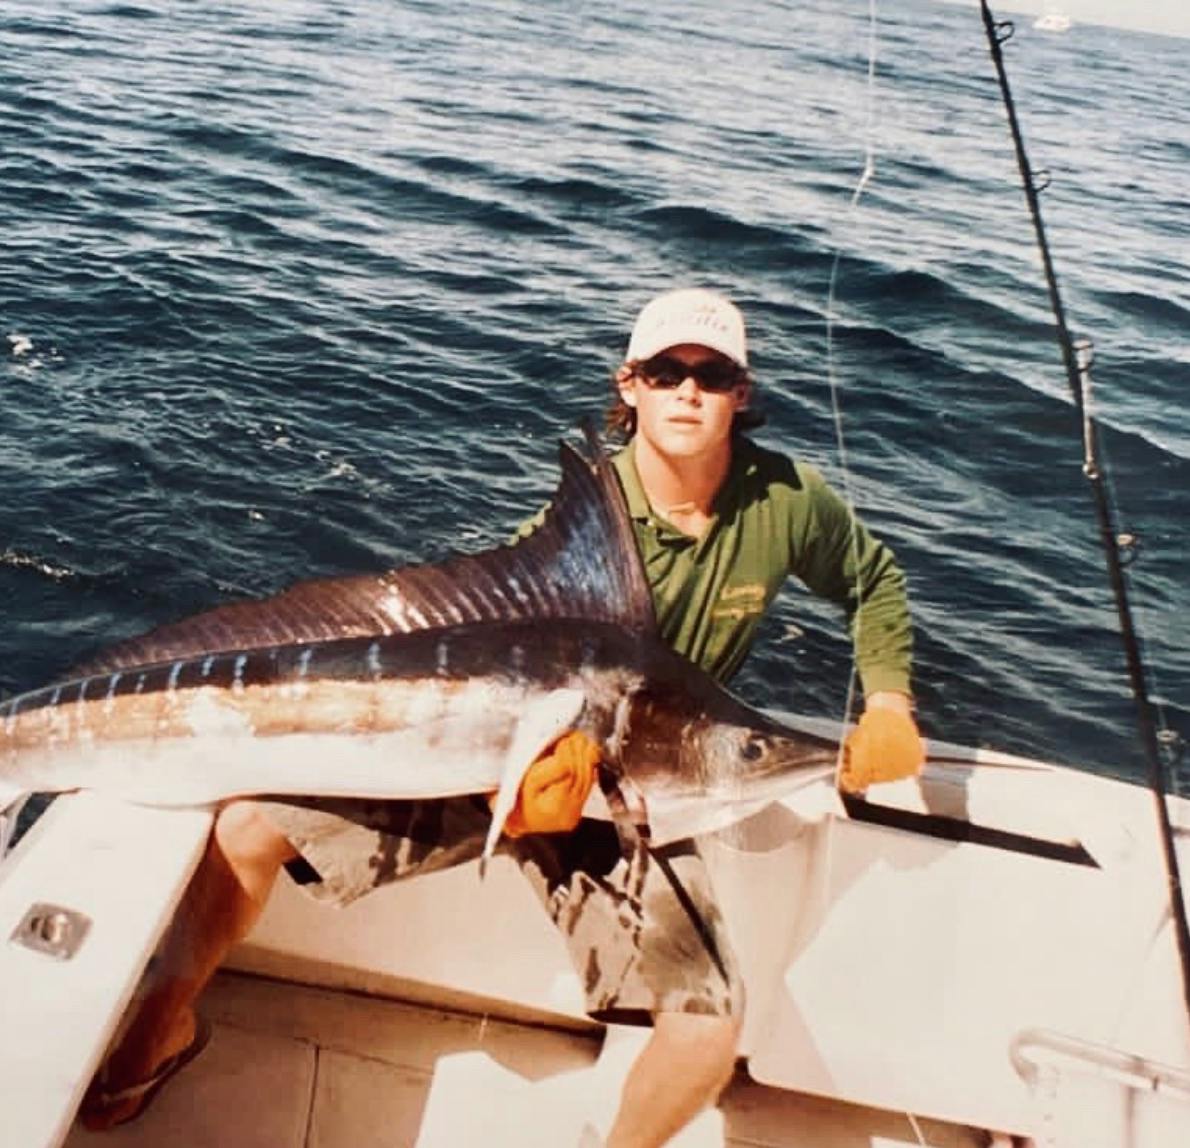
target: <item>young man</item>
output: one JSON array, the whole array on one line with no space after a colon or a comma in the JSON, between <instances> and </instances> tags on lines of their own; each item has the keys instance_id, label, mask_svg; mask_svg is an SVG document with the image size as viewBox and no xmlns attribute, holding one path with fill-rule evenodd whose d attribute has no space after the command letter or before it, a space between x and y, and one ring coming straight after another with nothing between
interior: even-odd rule
<instances>
[{"instance_id":1,"label":"young man","mask_svg":"<svg viewBox=\"0 0 1190 1148\"><path fill-rule=\"evenodd\" d=\"M662 634L675 648L723 679L740 666L763 612L789 573L843 604L852 615L859 669L867 696L866 715L849 743L842 780L850 789L918 770L922 751L909 710L910 629L902 577L888 550L869 536L814 471L759 448L742 436L751 397L743 321L733 304L707 291L685 290L662 296L642 310L617 377L612 424L630 436L616 460L653 592ZM743 993L704 867L693 841L665 847L639 879L609 824L579 819L593 776L598 749L581 734L567 735L528 771L506 843L566 939L592 1015L605 1020L652 1023L652 1035L629 1073L607 1146L661 1146L716 1097L733 1070ZM383 883L478 857L491 818L485 796L430 802L345 802L334 812L288 804L235 802L220 811L208 850L158 962L170 975L158 978L85 1100L81 1116L92 1129L112 1126L139 1115L162 1081L201 1050L204 1039L193 1004L229 948L252 928L282 866L298 867L312 894L344 903Z\"/></svg>"},{"instance_id":2,"label":"young man","mask_svg":"<svg viewBox=\"0 0 1190 1148\"><path fill-rule=\"evenodd\" d=\"M628 435L628 445L613 460L625 492L652 589L663 637L676 649L724 681L744 660L762 615L790 574L844 608L852 623L857 665L868 707L910 714L911 627L903 577L890 550L872 537L813 468L757 446L742 432L760 423L752 408L743 317L729 300L706 290L688 289L663 294L645 306L633 330L625 363L617 371L608 428Z\"/></svg>"}]
</instances>

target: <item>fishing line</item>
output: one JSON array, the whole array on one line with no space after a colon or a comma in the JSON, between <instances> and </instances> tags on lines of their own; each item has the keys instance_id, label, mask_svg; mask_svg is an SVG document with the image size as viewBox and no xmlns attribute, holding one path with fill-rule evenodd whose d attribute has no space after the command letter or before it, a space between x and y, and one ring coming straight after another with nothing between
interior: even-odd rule
<instances>
[{"instance_id":1,"label":"fishing line","mask_svg":"<svg viewBox=\"0 0 1190 1148\"><path fill-rule=\"evenodd\" d=\"M1084 452L1083 471L1091 486L1100 535L1114 597L1128 677L1135 704L1138 730L1149 768L1149 786L1155 802L1161 844L1167 876L1171 915L1182 972L1184 1002L1190 1016L1190 932L1166 795L1169 791L1167 757L1172 759L1177 743L1176 734L1165 728L1159 732L1149 691L1146 665L1142 657L1138 632L1133 620L1125 568L1130 562L1127 535L1119 529L1117 513L1089 399L1091 355L1089 342L1075 343L1068 328L1040 210L1039 187L1029 164L1006 73L1001 46L1014 32L1011 22L996 22L986 0L980 0L981 14L1011 132L1016 157L1042 263L1069 388L1081 420Z\"/></svg>"},{"instance_id":2,"label":"fishing line","mask_svg":"<svg viewBox=\"0 0 1190 1148\"><path fill-rule=\"evenodd\" d=\"M830 274L825 312L827 373L843 497L847 509L849 528L849 546L855 573L855 611L853 618L851 669L840 727L839 741L842 746L853 711L858 677L855 652L859 644L862 628L861 606L863 593L859 570L858 530L840 399L840 386L836 369L834 336L836 289L842 246L836 243ZM849 229L857 212L859 202L874 173L875 80L877 52L877 0L868 0L868 60L865 93L864 163L850 200L843 230ZM841 752L836 768L836 783L842 767Z\"/></svg>"},{"instance_id":3,"label":"fishing line","mask_svg":"<svg viewBox=\"0 0 1190 1148\"><path fill-rule=\"evenodd\" d=\"M929 1147L918 1122L913 1113L906 1111L905 1114L917 1139L919 1148L929 1148Z\"/></svg>"},{"instance_id":4,"label":"fishing line","mask_svg":"<svg viewBox=\"0 0 1190 1148\"><path fill-rule=\"evenodd\" d=\"M1169 792L1180 795L1177 769L1182 757L1181 738L1169 723L1156 659L1150 656L1146 632L1150 630L1153 612L1146 608L1145 596L1141 594L1136 601L1142 624L1134 630L1141 660L1146 669L1151 689L1150 699L1155 715L1157 740L1170 773L1167 779ZM1097 421L1096 406L1091 370L1094 365L1094 349L1089 339L1075 340L1075 351L1082 375L1086 416L1091 423ZM1143 542L1139 533L1117 521L1115 535L1122 567L1129 570L1141 555ZM1107 487L1108 504L1118 508L1120 504L1113 476L1114 471L1106 442L1099 438L1092 446L1098 453L1100 478ZM1089 446L1084 433L1084 452L1088 452Z\"/></svg>"},{"instance_id":5,"label":"fishing line","mask_svg":"<svg viewBox=\"0 0 1190 1148\"><path fill-rule=\"evenodd\" d=\"M834 336L836 292L842 245L836 243L829 279L825 311L826 365L837 452L841 474L842 497L847 511L849 530L848 544L855 574L855 608L852 617L851 667L838 737L839 749L835 769L835 786L837 791L843 765L843 748L854 709L858 678L856 654L862 634L862 588L860 577L857 520L849 466L840 397L840 385L836 368ZM843 226L845 231L851 227L861 198L874 173L875 82L877 51L877 0L868 0L868 57L865 92L864 161L859 178L852 192ZM828 833L825 842L824 881L829 889L833 870L834 835Z\"/></svg>"},{"instance_id":6,"label":"fishing line","mask_svg":"<svg viewBox=\"0 0 1190 1148\"><path fill-rule=\"evenodd\" d=\"M836 289L842 246L836 243L830 272L825 310L826 364L833 422L841 476L842 497L847 510L849 529L849 547L855 573L855 608L852 618L851 666L838 739L839 749L835 766L835 788L838 793L843 764L843 749L854 707L858 676L856 655L862 631L862 587L860 579L857 520L850 476L834 350L834 329ZM858 209L859 202L874 173L875 75L876 71L877 27L876 0L868 0L868 60L865 90L864 164L850 199L843 225L845 231L851 226ZM834 833L827 832L825 842L823 868L824 887L829 890L832 881L834 853Z\"/></svg>"}]
</instances>

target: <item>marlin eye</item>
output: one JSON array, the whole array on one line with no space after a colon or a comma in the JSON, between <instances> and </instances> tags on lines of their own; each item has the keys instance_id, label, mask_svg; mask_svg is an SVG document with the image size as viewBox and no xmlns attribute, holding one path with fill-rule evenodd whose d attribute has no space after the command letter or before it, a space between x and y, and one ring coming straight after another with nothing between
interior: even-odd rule
<instances>
[{"instance_id":1,"label":"marlin eye","mask_svg":"<svg viewBox=\"0 0 1190 1148\"><path fill-rule=\"evenodd\" d=\"M755 737L750 737L744 744L741 749L741 756L748 761L756 761L764 756L766 748L765 744L763 740Z\"/></svg>"}]
</instances>

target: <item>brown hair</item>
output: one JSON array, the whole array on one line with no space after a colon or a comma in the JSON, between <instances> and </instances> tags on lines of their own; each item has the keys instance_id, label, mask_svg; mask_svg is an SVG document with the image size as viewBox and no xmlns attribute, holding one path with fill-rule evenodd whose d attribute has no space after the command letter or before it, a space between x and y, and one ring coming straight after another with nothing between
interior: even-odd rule
<instances>
[{"instance_id":1,"label":"brown hair","mask_svg":"<svg viewBox=\"0 0 1190 1148\"><path fill-rule=\"evenodd\" d=\"M612 400L605 414L605 427L609 438L625 442L635 434L637 420L636 411L625 402L620 392L621 385L633 378L640 378L641 360L629 360L620 365L611 375ZM751 406L735 414L731 428L733 435L755 429L767 422L761 411ZM742 373L741 381L746 383L752 388L751 397L755 403L755 385L749 372L745 369Z\"/></svg>"}]
</instances>

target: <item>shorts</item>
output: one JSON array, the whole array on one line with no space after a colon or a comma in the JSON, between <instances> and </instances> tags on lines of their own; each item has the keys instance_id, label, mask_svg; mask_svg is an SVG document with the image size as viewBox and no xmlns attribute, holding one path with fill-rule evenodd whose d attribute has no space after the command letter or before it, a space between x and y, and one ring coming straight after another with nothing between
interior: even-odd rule
<instances>
[{"instance_id":1,"label":"shorts","mask_svg":"<svg viewBox=\"0 0 1190 1148\"><path fill-rule=\"evenodd\" d=\"M572 833L503 838L498 850L516 860L564 938L585 995L587 1012L598 1021L627 1024L649 1023L656 1012L676 1012L723 1016L742 1016L742 986L705 865L693 840L625 857L613 825L585 818ZM258 803L265 815L292 843L301 857L286 868L309 895L341 906L387 883L473 861L480 856L492 816L484 796L403 802L319 799Z\"/></svg>"}]
</instances>

